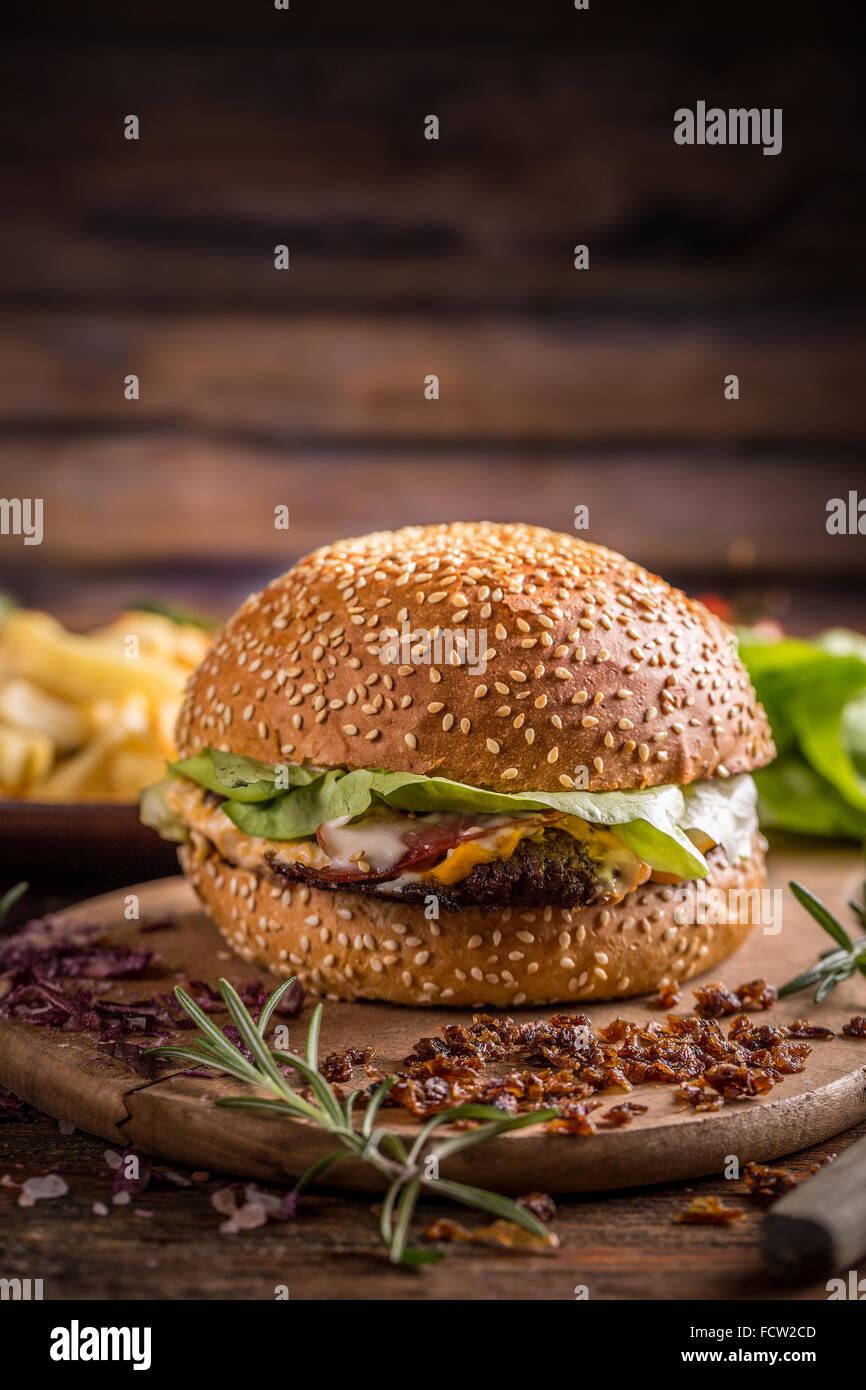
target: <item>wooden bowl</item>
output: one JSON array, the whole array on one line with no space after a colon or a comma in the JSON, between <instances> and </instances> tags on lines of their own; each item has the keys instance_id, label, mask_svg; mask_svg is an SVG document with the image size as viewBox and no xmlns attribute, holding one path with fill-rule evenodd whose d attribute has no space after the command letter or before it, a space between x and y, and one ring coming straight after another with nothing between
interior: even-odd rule
<instances>
[{"instance_id":1,"label":"wooden bowl","mask_svg":"<svg viewBox=\"0 0 866 1390\"><path fill-rule=\"evenodd\" d=\"M0 874L6 886L23 877L34 883L103 875L107 884L136 881L178 872L175 846L160 839L156 832L141 824L137 805L117 803L38 803L21 800L0 800Z\"/></svg>"}]
</instances>

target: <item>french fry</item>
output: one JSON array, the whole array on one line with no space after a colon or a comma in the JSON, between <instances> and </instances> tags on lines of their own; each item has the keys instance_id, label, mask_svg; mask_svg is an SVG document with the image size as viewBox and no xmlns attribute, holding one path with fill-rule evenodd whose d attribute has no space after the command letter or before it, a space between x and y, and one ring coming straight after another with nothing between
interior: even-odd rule
<instances>
[{"instance_id":1,"label":"french fry","mask_svg":"<svg viewBox=\"0 0 866 1390\"><path fill-rule=\"evenodd\" d=\"M143 787L157 781L165 775L165 761L160 752L137 745L122 745L108 758L100 774L101 783L112 797L129 800L134 799Z\"/></svg>"},{"instance_id":2,"label":"french fry","mask_svg":"<svg viewBox=\"0 0 866 1390\"><path fill-rule=\"evenodd\" d=\"M33 794L44 800L74 801L87 792L89 783L100 773L109 756L129 735L129 731L122 717L118 717L115 721L104 728L82 749L55 768L51 775L33 787Z\"/></svg>"},{"instance_id":3,"label":"french fry","mask_svg":"<svg viewBox=\"0 0 866 1390\"><path fill-rule=\"evenodd\" d=\"M55 750L54 743L47 734L17 728L7 725L0 725L0 787L15 792L26 790L30 784L49 773L54 762Z\"/></svg>"},{"instance_id":4,"label":"french fry","mask_svg":"<svg viewBox=\"0 0 866 1390\"><path fill-rule=\"evenodd\" d=\"M192 624L179 624L158 613L125 611L98 631L84 636L66 631L53 617L40 611L12 609L0 620L0 794L54 801L70 801L102 798L132 801L144 785L158 779L174 753L174 726L186 678L204 655L210 640L206 632Z\"/></svg>"},{"instance_id":5,"label":"french fry","mask_svg":"<svg viewBox=\"0 0 866 1390\"><path fill-rule=\"evenodd\" d=\"M174 730L181 703L181 699L179 695L175 698L161 702L157 709L154 723L156 738L163 756L167 761L175 757Z\"/></svg>"},{"instance_id":6,"label":"french fry","mask_svg":"<svg viewBox=\"0 0 866 1390\"><path fill-rule=\"evenodd\" d=\"M47 615L26 610L13 610L4 624L0 636L6 668L11 668L56 696L76 701L89 700L96 694L117 698L139 691L154 703L177 694L179 682L178 668L172 661L158 655L127 655L122 639L109 642L67 632Z\"/></svg>"},{"instance_id":7,"label":"french fry","mask_svg":"<svg viewBox=\"0 0 866 1390\"><path fill-rule=\"evenodd\" d=\"M45 734L52 739L60 753L69 752L81 746L87 739L89 730L87 717L76 705L48 694L31 681L23 678L13 678L0 687L0 719L21 729Z\"/></svg>"},{"instance_id":8,"label":"french fry","mask_svg":"<svg viewBox=\"0 0 866 1390\"><path fill-rule=\"evenodd\" d=\"M162 657L178 663L190 672L202 658L209 644L209 638L202 629L191 624L179 624L161 615L137 610L127 610L116 617L108 624L90 634L94 639L107 641L111 645L124 640L130 633L138 637L141 653Z\"/></svg>"}]
</instances>

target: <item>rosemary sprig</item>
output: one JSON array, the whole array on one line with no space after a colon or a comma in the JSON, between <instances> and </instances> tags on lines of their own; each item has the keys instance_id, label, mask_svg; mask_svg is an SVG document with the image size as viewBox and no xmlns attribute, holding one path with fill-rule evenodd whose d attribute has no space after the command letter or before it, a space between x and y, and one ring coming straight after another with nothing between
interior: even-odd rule
<instances>
[{"instance_id":1,"label":"rosemary sprig","mask_svg":"<svg viewBox=\"0 0 866 1390\"><path fill-rule=\"evenodd\" d=\"M800 883L792 881L788 885L798 901L837 944L838 949L825 951L815 964L779 988L779 997L784 997L815 985L814 1003L821 1003L839 983L849 978L858 970L866 977L866 935L853 940L846 929L822 902ZM866 907L851 900L849 904L861 926L866 926Z\"/></svg>"},{"instance_id":2,"label":"rosemary sprig","mask_svg":"<svg viewBox=\"0 0 866 1390\"><path fill-rule=\"evenodd\" d=\"M220 994L242 1041L234 1045L180 986L174 990L179 1003L200 1030L194 1046L164 1045L147 1050L152 1054L222 1071L271 1095L241 1095L216 1099L218 1107L252 1109L264 1114L310 1120L331 1134L340 1145L309 1167L295 1185L298 1192L336 1163L350 1156L371 1164L388 1184L380 1215L380 1231L393 1263L416 1265L443 1259L443 1252L410 1247L408 1241L417 1202L423 1191L515 1223L543 1239L547 1234L540 1220L512 1199L436 1176L440 1160L509 1132L553 1119L557 1110L547 1109L509 1117L493 1107L469 1102L443 1111L428 1120L408 1149L398 1132L375 1124L376 1116L396 1078L392 1075L381 1082L369 1098L358 1129L353 1122L353 1108L361 1092L353 1091L343 1102L318 1068L318 1041L323 1005L316 1006L309 1025L304 1058L269 1048L264 1034L271 1015L295 980L286 980L267 999L256 1022L226 979L219 979ZM488 1121L473 1129L445 1139L433 1146L429 1142L438 1127L462 1119ZM293 1069L311 1090L313 1099L305 1099L289 1085L282 1067Z\"/></svg>"}]
</instances>

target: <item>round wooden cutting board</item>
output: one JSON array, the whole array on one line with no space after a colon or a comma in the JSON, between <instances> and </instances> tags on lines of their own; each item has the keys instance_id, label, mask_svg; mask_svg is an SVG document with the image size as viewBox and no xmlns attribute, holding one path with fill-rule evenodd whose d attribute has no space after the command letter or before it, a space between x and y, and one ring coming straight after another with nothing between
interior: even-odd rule
<instances>
[{"instance_id":1,"label":"round wooden cutting board","mask_svg":"<svg viewBox=\"0 0 866 1390\"><path fill-rule=\"evenodd\" d=\"M805 1017L835 1029L835 1041L814 1044L805 1072L786 1078L765 1097L726 1104L720 1112L700 1113L677 1106L672 1085L641 1086L633 1095L649 1108L624 1129L602 1129L592 1137L557 1136L535 1126L456 1156L443 1165L443 1176L509 1193L537 1189L560 1193L617 1188L694 1177L720 1171L731 1154L744 1162L770 1160L835 1134L866 1117L866 1040L842 1037L841 1026L853 1014L866 1012L866 979L856 975L817 1007L808 992L788 999L755 1020L773 1023ZM240 1083L181 1075L174 1066L148 1081L97 1051L96 1037L0 1018L0 1083L25 1100L120 1147L131 1145L154 1156L251 1178L286 1181L335 1146L333 1139L313 1125L212 1107L215 1095L237 1093ZM103 924L125 942L139 941L161 958L145 979L112 985L109 998L139 998L190 979L247 981L258 972L230 952L201 911L185 880L173 877L96 898L62 914L63 922ZM863 867L855 851L812 845L805 849L778 849L771 857L771 886L783 890L782 930L773 936L756 929L745 946L713 974L732 987L760 976L778 984L812 963L830 942L784 886L791 877L803 881L851 925L846 899L860 896ZM418 1037L435 1033L443 1023L470 1021L466 1011L327 1002L324 1011L320 1054L351 1045L375 1047L375 1065L386 1072L407 1054ZM580 1003L573 1010L587 1013L596 1028L619 1016L641 1021L661 1018L640 999L610 1004ZM329 1184L357 1189L376 1188L376 1173L348 1160L328 1173ZM141 933L139 924L123 920L127 893L138 894L142 922L173 919L175 927ZM289 1020L291 1050L301 1051L313 1002L308 1000L300 1016ZM410 1136L418 1128L404 1110L386 1109L382 1121ZM518 1021L543 1016L542 1010L515 1010ZM678 1013L690 1012L691 992L685 987ZM622 1094L608 1091L601 1098L613 1105Z\"/></svg>"}]
</instances>

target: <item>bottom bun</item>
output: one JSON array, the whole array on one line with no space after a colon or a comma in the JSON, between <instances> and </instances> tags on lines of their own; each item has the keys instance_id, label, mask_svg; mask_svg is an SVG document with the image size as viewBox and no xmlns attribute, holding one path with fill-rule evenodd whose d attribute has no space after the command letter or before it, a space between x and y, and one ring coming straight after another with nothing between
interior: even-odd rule
<instances>
[{"instance_id":1,"label":"bottom bun","mask_svg":"<svg viewBox=\"0 0 866 1390\"><path fill-rule=\"evenodd\" d=\"M485 1006L511 1007L627 997L653 991L712 968L737 948L760 917L760 891L766 884L763 839L756 835L751 858L733 866L719 847L707 855L710 872L699 888L715 890L705 925L682 925L681 889L699 886L648 883L612 907L469 910L427 919L423 906L382 897L319 889L297 881L283 886L267 875L240 869L220 857L209 841L196 832L179 851L182 866L207 911L231 946L244 958L283 976L296 975L308 991L335 1000L369 999L412 1005ZM724 913L719 913L719 889L724 895Z\"/></svg>"}]
</instances>

